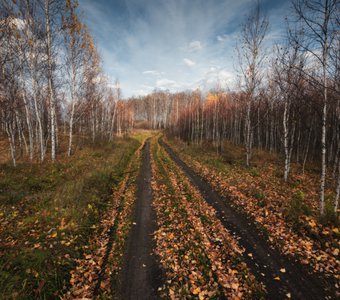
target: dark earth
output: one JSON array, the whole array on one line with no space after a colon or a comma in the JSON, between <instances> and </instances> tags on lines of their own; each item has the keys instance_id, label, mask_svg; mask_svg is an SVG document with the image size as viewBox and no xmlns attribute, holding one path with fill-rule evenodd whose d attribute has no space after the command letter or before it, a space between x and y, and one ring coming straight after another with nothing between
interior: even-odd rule
<instances>
[{"instance_id":1,"label":"dark earth","mask_svg":"<svg viewBox=\"0 0 340 300\"><path fill-rule=\"evenodd\" d=\"M157 290L161 285L161 275L155 255L153 253L154 246L153 234L156 229L156 216L152 206L151 172L150 149L150 142L146 141L143 151L141 167L139 175L137 179L137 199L133 219L133 223L128 242L125 260L123 265L123 269L121 281L121 299L160 299L157 295Z\"/></svg>"}]
</instances>

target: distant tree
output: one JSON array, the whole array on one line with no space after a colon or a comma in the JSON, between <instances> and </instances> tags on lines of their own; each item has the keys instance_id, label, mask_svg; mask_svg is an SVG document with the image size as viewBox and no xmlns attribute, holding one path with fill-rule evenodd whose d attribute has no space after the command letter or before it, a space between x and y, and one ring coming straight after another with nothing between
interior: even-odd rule
<instances>
[{"instance_id":1,"label":"distant tree","mask_svg":"<svg viewBox=\"0 0 340 300\"><path fill-rule=\"evenodd\" d=\"M239 60L239 66L241 71L243 82L243 88L246 95L246 113L245 111L244 141L246 153L246 165L249 166L252 154L253 134L253 126L251 118L252 110L256 96L261 84L263 77L262 71L265 55L263 48L264 39L267 32L269 23L267 18L262 14L259 3L258 1L255 7L250 14L246 22L243 24L242 31L241 41L237 48Z\"/></svg>"},{"instance_id":2,"label":"distant tree","mask_svg":"<svg viewBox=\"0 0 340 300\"><path fill-rule=\"evenodd\" d=\"M119 79L117 78L115 81L114 86L114 90L110 89L109 101L110 109L110 115L112 115L111 120L110 132L109 137L109 141L112 141L114 129L114 124L116 120L117 110L117 104L121 97L121 92Z\"/></svg>"}]
</instances>

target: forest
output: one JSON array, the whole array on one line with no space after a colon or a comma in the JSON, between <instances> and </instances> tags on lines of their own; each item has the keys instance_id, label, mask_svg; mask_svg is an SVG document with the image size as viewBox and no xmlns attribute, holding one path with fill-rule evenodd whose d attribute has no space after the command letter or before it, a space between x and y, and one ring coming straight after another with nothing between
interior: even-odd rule
<instances>
[{"instance_id":1,"label":"forest","mask_svg":"<svg viewBox=\"0 0 340 300\"><path fill-rule=\"evenodd\" d=\"M155 88L150 94L125 97L118 77L112 84L104 69L100 49L81 9L81 1L71 0L0 0L0 299L335 299L340 296L339 230L340 158L340 0L291 0L290 17L283 20L286 36L278 43L268 45L270 23L259 2L250 5L246 20L242 24L235 48L236 84L232 87L217 83L215 88L206 91L199 89L176 91Z\"/></svg>"}]
</instances>

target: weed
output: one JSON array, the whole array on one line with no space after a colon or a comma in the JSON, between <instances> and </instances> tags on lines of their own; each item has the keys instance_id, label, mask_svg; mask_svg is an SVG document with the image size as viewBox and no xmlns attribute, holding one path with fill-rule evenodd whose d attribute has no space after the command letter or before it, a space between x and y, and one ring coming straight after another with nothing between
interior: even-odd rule
<instances>
[{"instance_id":1,"label":"weed","mask_svg":"<svg viewBox=\"0 0 340 300\"><path fill-rule=\"evenodd\" d=\"M265 199L265 193L261 191L257 191L254 195L254 196L258 201L258 205L261 207L265 207L266 204Z\"/></svg>"},{"instance_id":2,"label":"weed","mask_svg":"<svg viewBox=\"0 0 340 300\"><path fill-rule=\"evenodd\" d=\"M228 172L230 167L223 161L222 162L221 158L209 158L211 159L207 159L206 163L219 171L221 171L225 173L226 175Z\"/></svg>"},{"instance_id":3,"label":"weed","mask_svg":"<svg viewBox=\"0 0 340 300\"><path fill-rule=\"evenodd\" d=\"M309 206L304 202L305 195L302 191L298 190L295 194L294 193L289 204L289 206L287 210L287 218L289 222L291 222L294 229L299 229L301 225L300 220L300 216L305 215L309 215L311 214L311 210Z\"/></svg>"},{"instance_id":4,"label":"weed","mask_svg":"<svg viewBox=\"0 0 340 300\"><path fill-rule=\"evenodd\" d=\"M256 169L255 168L251 168L249 171L249 174L253 177L259 177L260 175L259 171Z\"/></svg>"}]
</instances>

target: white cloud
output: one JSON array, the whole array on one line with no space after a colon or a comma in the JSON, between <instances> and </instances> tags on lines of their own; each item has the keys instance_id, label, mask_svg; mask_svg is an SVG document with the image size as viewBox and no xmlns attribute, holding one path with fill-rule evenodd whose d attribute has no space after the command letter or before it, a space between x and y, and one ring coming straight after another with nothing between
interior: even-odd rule
<instances>
[{"instance_id":1,"label":"white cloud","mask_svg":"<svg viewBox=\"0 0 340 300\"><path fill-rule=\"evenodd\" d=\"M219 35L216 37L217 41L222 42L226 41L228 38L229 37L225 34L221 35Z\"/></svg>"},{"instance_id":2,"label":"white cloud","mask_svg":"<svg viewBox=\"0 0 340 300\"><path fill-rule=\"evenodd\" d=\"M196 63L193 61L187 58L184 58L183 60L184 64L188 66L189 67L191 67L195 65Z\"/></svg>"},{"instance_id":3,"label":"white cloud","mask_svg":"<svg viewBox=\"0 0 340 300\"><path fill-rule=\"evenodd\" d=\"M167 88L176 86L176 81L167 79L166 78L162 78L164 79L157 80L156 85L159 88Z\"/></svg>"},{"instance_id":4,"label":"white cloud","mask_svg":"<svg viewBox=\"0 0 340 300\"><path fill-rule=\"evenodd\" d=\"M135 95L145 96L149 94L150 94L151 91L150 90L138 89L136 90L134 90L133 93Z\"/></svg>"},{"instance_id":5,"label":"white cloud","mask_svg":"<svg viewBox=\"0 0 340 300\"><path fill-rule=\"evenodd\" d=\"M212 88L230 88L234 84L235 78L235 74L219 67L211 67L197 83L204 91L207 91Z\"/></svg>"},{"instance_id":6,"label":"white cloud","mask_svg":"<svg viewBox=\"0 0 340 300\"><path fill-rule=\"evenodd\" d=\"M145 71L142 73L146 75L159 76L164 74L164 72L160 72L156 70L148 70L146 71Z\"/></svg>"},{"instance_id":7,"label":"white cloud","mask_svg":"<svg viewBox=\"0 0 340 300\"><path fill-rule=\"evenodd\" d=\"M193 41L189 43L189 49L193 51L195 51L199 50L203 48L202 45L200 41Z\"/></svg>"},{"instance_id":8,"label":"white cloud","mask_svg":"<svg viewBox=\"0 0 340 300\"><path fill-rule=\"evenodd\" d=\"M159 73L157 71L153 70L146 70L148 71L144 71L143 74L158 75Z\"/></svg>"}]
</instances>

